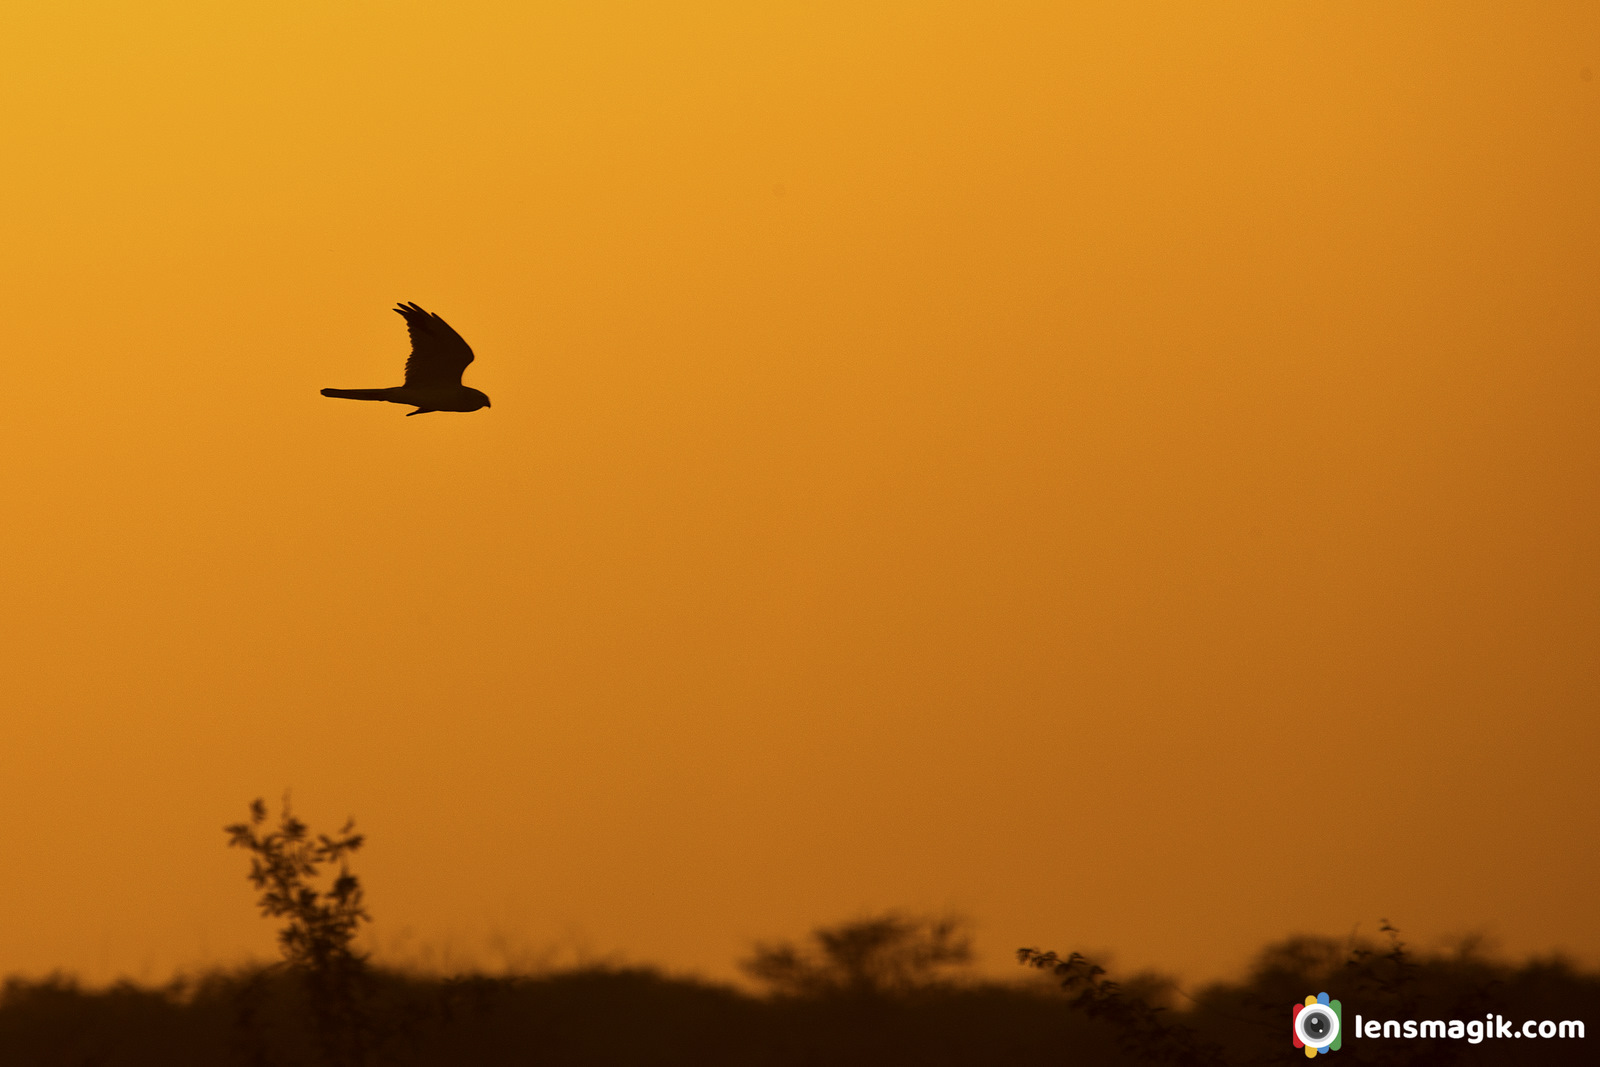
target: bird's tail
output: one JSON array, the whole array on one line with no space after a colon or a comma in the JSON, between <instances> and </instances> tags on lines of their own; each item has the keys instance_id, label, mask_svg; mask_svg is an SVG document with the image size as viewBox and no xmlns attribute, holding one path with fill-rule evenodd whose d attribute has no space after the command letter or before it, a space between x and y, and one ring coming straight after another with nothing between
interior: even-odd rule
<instances>
[{"instance_id":1,"label":"bird's tail","mask_svg":"<svg viewBox=\"0 0 1600 1067\"><path fill-rule=\"evenodd\" d=\"M389 399L391 390L387 388L357 389L346 389L326 388L321 390L321 396L359 400L382 401Z\"/></svg>"}]
</instances>

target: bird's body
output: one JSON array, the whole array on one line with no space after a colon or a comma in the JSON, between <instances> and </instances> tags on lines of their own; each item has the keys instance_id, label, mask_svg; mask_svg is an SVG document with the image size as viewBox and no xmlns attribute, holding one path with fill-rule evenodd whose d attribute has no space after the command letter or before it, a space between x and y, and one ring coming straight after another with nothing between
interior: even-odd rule
<instances>
[{"instance_id":1,"label":"bird's body","mask_svg":"<svg viewBox=\"0 0 1600 1067\"><path fill-rule=\"evenodd\" d=\"M489 405L486 395L477 390L462 386L454 387L412 387L404 386L370 389L322 389L322 395L339 398L384 401L412 405L420 409L407 414L416 414L437 411L472 411Z\"/></svg>"},{"instance_id":2,"label":"bird's body","mask_svg":"<svg viewBox=\"0 0 1600 1067\"><path fill-rule=\"evenodd\" d=\"M396 387L368 389L322 389L323 396L359 400L384 401L411 405L417 408L408 415L439 411L468 412L491 406L486 394L461 384L462 373L474 358L470 346L442 319L413 303L400 305L395 309L406 321L413 349L406 363L404 384Z\"/></svg>"}]
</instances>

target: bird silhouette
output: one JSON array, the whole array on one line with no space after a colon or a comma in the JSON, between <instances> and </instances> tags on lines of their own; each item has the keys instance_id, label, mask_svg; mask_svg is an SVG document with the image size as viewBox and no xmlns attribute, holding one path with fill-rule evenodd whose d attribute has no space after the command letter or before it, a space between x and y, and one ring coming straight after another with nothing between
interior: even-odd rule
<instances>
[{"instance_id":1,"label":"bird silhouette","mask_svg":"<svg viewBox=\"0 0 1600 1067\"><path fill-rule=\"evenodd\" d=\"M462 374L474 358L473 352L461 336L438 315L429 313L414 303L403 303L393 309L405 319L410 337L412 349L405 366L404 384L396 387L367 389L321 389L322 396L359 400L382 401L412 405L417 408L406 416L438 411L468 412L492 406L484 392L461 385Z\"/></svg>"}]
</instances>

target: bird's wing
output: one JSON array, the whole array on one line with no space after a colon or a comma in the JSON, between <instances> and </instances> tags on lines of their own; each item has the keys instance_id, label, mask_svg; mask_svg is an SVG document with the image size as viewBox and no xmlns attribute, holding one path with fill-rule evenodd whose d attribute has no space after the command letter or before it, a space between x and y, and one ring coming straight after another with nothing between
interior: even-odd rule
<instances>
[{"instance_id":1,"label":"bird's wing","mask_svg":"<svg viewBox=\"0 0 1600 1067\"><path fill-rule=\"evenodd\" d=\"M398 305L395 309L406 320L412 347L406 364L404 385L411 386L460 385L462 373L474 358L471 349L458 333L436 314L430 314L414 303Z\"/></svg>"}]
</instances>

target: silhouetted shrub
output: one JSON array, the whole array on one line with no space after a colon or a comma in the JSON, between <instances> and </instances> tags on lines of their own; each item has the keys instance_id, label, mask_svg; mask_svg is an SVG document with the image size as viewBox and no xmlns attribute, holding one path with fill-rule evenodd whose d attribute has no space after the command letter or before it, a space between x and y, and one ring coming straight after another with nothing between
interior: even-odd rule
<instances>
[{"instance_id":1,"label":"silhouetted shrub","mask_svg":"<svg viewBox=\"0 0 1600 1067\"><path fill-rule=\"evenodd\" d=\"M886 996L924 989L943 981L951 970L971 963L971 943L959 918L913 918L890 913L813 931L811 948L800 948L788 942L756 944L752 957L740 962L740 968L778 994L793 996L825 996L829 995Z\"/></svg>"},{"instance_id":2,"label":"silhouetted shrub","mask_svg":"<svg viewBox=\"0 0 1600 1067\"><path fill-rule=\"evenodd\" d=\"M250 805L250 821L226 826L230 847L244 848L252 854L249 880L260 893L259 906L264 916L286 920L278 935L285 962L303 981L321 1057L332 1066L360 1064L365 1058L367 1022L362 1003L366 958L352 947L359 925L370 920L359 879L348 870L348 856L364 844L350 819L334 838L324 834L312 836L307 826L292 815L286 795L277 829L265 830L266 806L259 798ZM237 990L238 1021L241 1032L253 1036L259 1028L267 976L258 973ZM324 866L338 863L338 874L326 891L314 885ZM253 1062L266 1063L263 1041L246 1037Z\"/></svg>"},{"instance_id":3,"label":"silhouetted shrub","mask_svg":"<svg viewBox=\"0 0 1600 1067\"><path fill-rule=\"evenodd\" d=\"M1072 995L1071 1006L1089 1018L1104 1022L1115 1030L1121 1049L1139 1062L1176 1064L1185 1067L1212 1067L1223 1063L1222 1048L1201 1038L1194 1028L1175 1021L1164 1006L1152 1004L1145 996L1105 977L1106 970L1076 951L1064 959L1053 953L1025 947L1018 950L1019 963L1049 972Z\"/></svg>"},{"instance_id":4,"label":"silhouetted shrub","mask_svg":"<svg viewBox=\"0 0 1600 1067\"><path fill-rule=\"evenodd\" d=\"M1321 991L1343 1001L1344 1038L1337 1063L1397 1065L1530 1065L1580 1062L1585 1045L1573 1040L1488 1040L1474 1044L1458 1039L1363 1039L1352 1035L1356 1015L1382 1020L1483 1020L1489 1014L1516 1020L1594 1020L1600 1017L1600 975L1581 975L1563 961L1536 961L1517 967L1484 959L1468 943L1459 952L1419 958L1409 950L1386 919L1380 923L1383 942L1298 937L1264 948L1243 982L1218 982L1201 989L1187 1011L1173 1012L1148 1002L1147 995L1106 979L1104 971L1078 953L1066 958L1025 948L1018 953L1022 962L1054 973L1072 995L1071 1006L1114 1027L1123 1051L1136 1062L1208 1064L1283 1064L1288 1053L1304 1054L1291 1043L1292 1006Z\"/></svg>"}]
</instances>

